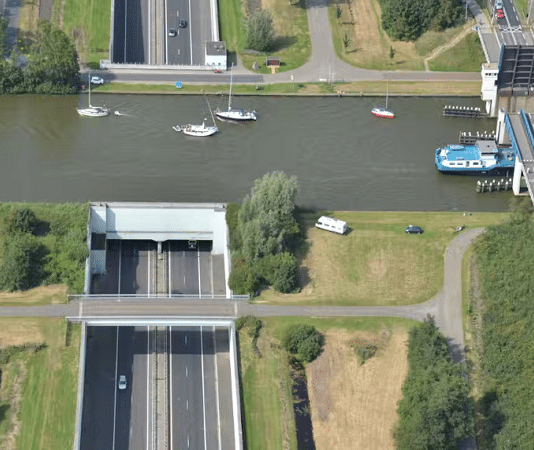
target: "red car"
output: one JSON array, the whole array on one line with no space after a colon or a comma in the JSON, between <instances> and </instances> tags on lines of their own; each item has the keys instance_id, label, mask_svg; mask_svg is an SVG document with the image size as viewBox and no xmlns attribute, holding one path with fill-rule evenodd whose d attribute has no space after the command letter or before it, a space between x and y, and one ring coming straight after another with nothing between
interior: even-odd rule
<instances>
[{"instance_id":1,"label":"red car","mask_svg":"<svg viewBox=\"0 0 534 450\"><path fill-rule=\"evenodd\" d=\"M214 73L221 73L223 72L219 69L214 69Z\"/></svg>"},{"instance_id":2,"label":"red car","mask_svg":"<svg viewBox=\"0 0 534 450\"><path fill-rule=\"evenodd\" d=\"M497 10L496 14L498 19L502 19L504 18L504 14L503 10Z\"/></svg>"}]
</instances>

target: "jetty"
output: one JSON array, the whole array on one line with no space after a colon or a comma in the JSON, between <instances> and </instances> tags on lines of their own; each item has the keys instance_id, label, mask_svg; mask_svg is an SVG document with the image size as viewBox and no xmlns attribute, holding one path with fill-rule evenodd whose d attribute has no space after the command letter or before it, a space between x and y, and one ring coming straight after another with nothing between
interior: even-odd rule
<instances>
[{"instance_id":1,"label":"jetty","mask_svg":"<svg viewBox=\"0 0 534 450\"><path fill-rule=\"evenodd\" d=\"M481 111L481 108L477 107L456 106L450 105L446 105L443 110L443 117L470 118L478 118L487 117L486 113Z\"/></svg>"}]
</instances>

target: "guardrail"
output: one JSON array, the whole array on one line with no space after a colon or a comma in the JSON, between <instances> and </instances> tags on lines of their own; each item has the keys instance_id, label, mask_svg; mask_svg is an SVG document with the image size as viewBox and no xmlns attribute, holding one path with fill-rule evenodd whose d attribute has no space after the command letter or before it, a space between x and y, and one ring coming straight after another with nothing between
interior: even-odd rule
<instances>
[{"instance_id":1,"label":"guardrail","mask_svg":"<svg viewBox=\"0 0 534 450\"><path fill-rule=\"evenodd\" d=\"M228 328L229 332L230 344L231 377L232 379L232 394L234 414L234 424L235 446L235 450L243 450L243 441L240 403L239 392L239 375L237 358L236 331L233 321Z\"/></svg>"},{"instance_id":2,"label":"guardrail","mask_svg":"<svg viewBox=\"0 0 534 450\"><path fill-rule=\"evenodd\" d=\"M81 443L81 432L82 418L84 394L85 360L86 334L86 323L82 322L82 327L80 347L79 367L78 382L77 402L76 413L75 434L73 450L79 450Z\"/></svg>"}]
</instances>

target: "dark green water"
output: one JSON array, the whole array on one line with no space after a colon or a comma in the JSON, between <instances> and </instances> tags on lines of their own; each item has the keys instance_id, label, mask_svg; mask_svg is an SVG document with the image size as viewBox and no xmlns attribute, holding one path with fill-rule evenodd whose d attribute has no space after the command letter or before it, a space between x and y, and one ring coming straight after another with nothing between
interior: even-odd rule
<instances>
[{"instance_id":1,"label":"dark green water","mask_svg":"<svg viewBox=\"0 0 534 450\"><path fill-rule=\"evenodd\" d=\"M297 177L299 182L298 203L305 206L337 210L441 210L500 211L508 209L512 193L475 193L476 178L440 175L434 168L434 152L438 146L458 142L460 131L493 130L495 120L451 119L441 117L444 104L482 106L478 99L412 98L391 98L389 105L396 115L394 120L376 119L370 113L372 107L382 102L374 98L318 98L242 97L233 99L234 107L256 108L259 118L256 123L241 125L217 122L221 133L211 138L189 138L172 130L174 124L211 122L205 101L196 96L93 95L93 104L104 104L132 116L97 118L81 118L76 111L78 103L86 105L87 97L40 97L36 96L0 97L0 201L84 201L222 202L239 200L250 190L253 180L272 170L282 170ZM213 107L226 101L212 96L209 101Z\"/></svg>"}]
</instances>

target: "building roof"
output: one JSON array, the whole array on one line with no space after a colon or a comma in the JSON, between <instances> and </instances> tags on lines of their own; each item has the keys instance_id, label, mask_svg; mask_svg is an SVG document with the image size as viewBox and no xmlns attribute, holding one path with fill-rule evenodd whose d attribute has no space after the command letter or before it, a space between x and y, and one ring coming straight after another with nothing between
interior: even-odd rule
<instances>
[{"instance_id":1,"label":"building roof","mask_svg":"<svg viewBox=\"0 0 534 450\"><path fill-rule=\"evenodd\" d=\"M221 41L207 41L206 44L206 55L218 55L225 56L226 54L226 47L225 42Z\"/></svg>"}]
</instances>

